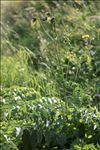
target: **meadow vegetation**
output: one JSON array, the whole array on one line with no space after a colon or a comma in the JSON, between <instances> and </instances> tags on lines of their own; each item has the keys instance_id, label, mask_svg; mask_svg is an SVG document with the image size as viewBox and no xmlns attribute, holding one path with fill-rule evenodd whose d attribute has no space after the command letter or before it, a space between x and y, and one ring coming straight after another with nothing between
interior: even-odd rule
<instances>
[{"instance_id":1,"label":"meadow vegetation","mask_svg":"<svg viewBox=\"0 0 100 150\"><path fill-rule=\"evenodd\" d=\"M4 150L100 150L100 1L78 0L45 0L37 1L33 1L3 1L1 9L1 65L1 132L1 149Z\"/></svg>"}]
</instances>

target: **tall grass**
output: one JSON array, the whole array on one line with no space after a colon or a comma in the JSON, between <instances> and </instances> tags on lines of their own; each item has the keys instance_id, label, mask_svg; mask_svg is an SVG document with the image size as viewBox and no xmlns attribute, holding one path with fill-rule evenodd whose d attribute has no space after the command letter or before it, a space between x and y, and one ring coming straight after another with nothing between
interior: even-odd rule
<instances>
[{"instance_id":1,"label":"tall grass","mask_svg":"<svg viewBox=\"0 0 100 150\"><path fill-rule=\"evenodd\" d=\"M96 4L92 2L90 3L83 1L80 3L74 1L62 3L63 2L56 3L45 1L41 4L38 2L34 2L30 1L29 3L17 3L20 7L16 5L14 10L13 1L11 7L10 5L6 6L7 10L4 10L3 15L4 13L3 19L2 40L1 44L2 44L1 70L2 72L1 81L1 85L5 87L14 85L25 86L29 86L33 87L37 90L43 95L55 95L66 101L69 99L73 99L75 92L78 87L82 88L83 93L87 94L86 89L89 88L89 85L94 86L98 81L99 71L99 38L100 34L99 29L99 20L94 16L95 19L91 19L90 15L98 15L99 10ZM50 12L50 17L54 19L55 27L52 27L52 23L47 20L43 21L44 18L47 17L46 12ZM38 26L31 27L31 21L32 17L36 17L38 24ZM94 93L97 91L95 86ZM11 23L13 19L14 23L12 25ZM55 5L56 9L53 9ZM89 38L83 38L87 36Z\"/></svg>"},{"instance_id":2,"label":"tall grass","mask_svg":"<svg viewBox=\"0 0 100 150\"><path fill-rule=\"evenodd\" d=\"M27 84L29 81L31 77L31 75L27 60L28 60L28 57L26 53L24 52L26 51L20 50L15 54L12 56L14 57L10 56L2 56L1 59L1 75L2 73L1 80L2 84L1 85L5 87L6 86L8 87L14 85L27 86Z\"/></svg>"}]
</instances>

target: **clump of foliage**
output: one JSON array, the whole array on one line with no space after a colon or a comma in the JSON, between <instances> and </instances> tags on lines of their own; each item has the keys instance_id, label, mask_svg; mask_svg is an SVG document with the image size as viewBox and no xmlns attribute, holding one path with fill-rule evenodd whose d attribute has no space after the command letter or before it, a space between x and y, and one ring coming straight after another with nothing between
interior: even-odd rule
<instances>
[{"instance_id":1,"label":"clump of foliage","mask_svg":"<svg viewBox=\"0 0 100 150\"><path fill-rule=\"evenodd\" d=\"M2 108L1 119L3 120L1 124L2 128L1 132L2 136L2 143L5 139L5 141L2 145L2 148L5 149L9 148L18 149L27 149L25 150L34 149L47 149L51 148L52 150L55 146L56 150L58 148L63 149L65 146L65 148L69 148L74 145L74 143L80 144L84 145L90 143L98 144L100 142L99 139L100 132L99 131L99 116L100 114L97 109L92 107L87 107L89 108L82 107L78 110L77 111L78 107L67 107L65 102L54 97L41 97L39 93L34 90L33 88L17 87L12 87L10 88L2 89Z\"/></svg>"},{"instance_id":2,"label":"clump of foliage","mask_svg":"<svg viewBox=\"0 0 100 150\"><path fill-rule=\"evenodd\" d=\"M43 0L43 2L35 1L25 1L7 2L3 4L4 6L1 13L1 38L1 99L1 149L8 150L14 149L25 150L38 150L42 149L49 150L67 150L65 149L74 150L100 150L100 122L99 118L100 114L100 86L99 82L100 68L100 59L99 55L100 41L100 1L91 1L85 0L79 1L75 0L69 1L64 0L60 1L52 0L53 1Z\"/></svg>"},{"instance_id":3,"label":"clump of foliage","mask_svg":"<svg viewBox=\"0 0 100 150\"><path fill-rule=\"evenodd\" d=\"M98 149L99 150L99 146L97 149L93 144L87 144L89 145L85 145L82 149L82 147L78 145L74 145L73 150L97 150Z\"/></svg>"}]
</instances>

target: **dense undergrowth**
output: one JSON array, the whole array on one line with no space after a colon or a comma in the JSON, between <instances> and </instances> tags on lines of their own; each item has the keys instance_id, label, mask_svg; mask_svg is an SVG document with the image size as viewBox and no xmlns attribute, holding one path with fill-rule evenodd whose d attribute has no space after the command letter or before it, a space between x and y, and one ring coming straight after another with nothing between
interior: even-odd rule
<instances>
[{"instance_id":1,"label":"dense undergrowth","mask_svg":"<svg viewBox=\"0 0 100 150\"><path fill-rule=\"evenodd\" d=\"M100 1L90 1L86 0L78 1L75 0L71 1L54 1L45 0L41 1L25 1L7 2L2 4L1 27L1 102L1 150L59 150L100 150L100 85L99 81L100 71L100 17Z\"/></svg>"}]
</instances>

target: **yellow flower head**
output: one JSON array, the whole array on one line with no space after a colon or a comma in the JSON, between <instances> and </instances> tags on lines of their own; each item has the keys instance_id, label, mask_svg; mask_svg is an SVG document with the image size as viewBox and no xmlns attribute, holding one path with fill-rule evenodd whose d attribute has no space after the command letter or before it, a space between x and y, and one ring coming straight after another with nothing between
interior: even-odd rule
<instances>
[{"instance_id":1,"label":"yellow flower head","mask_svg":"<svg viewBox=\"0 0 100 150\"><path fill-rule=\"evenodd\" d=\"M83 34L82 39L89 39L91 37L88 35L84 35Z\"/></svg>"},{"instance_id":2,"label":"yellow flower head","mask_svg":"<svg viewBox=\"0 0 100 150\"><path fill-rule=\"evenodd\" d=\"M51 17L47 17L47 22L51 23L49 22L51 22Z\"/></svg>"},{"instance_id":3,"label":"yellow flower head","mask_svg":"<svg viewBox=\"0 0 100 150\"><path fill-rule=\"evenodd\" d=\"M48 23L54 24L55 20L55 18L51 16L52 15L48 12L46 12L46 17L45 17Z\"/></svg>"},{"instance_id":4,"label":"yellow flower head","mask_svg":"<svg viewBox=\"0 0 100 150\"><path fill-rule=\"evenodd\" d=\"M34 16L31 21L31 27L35 25L37 20Z\"/></svg>"},{"instance_id":5,"label":"yellow flower head","mask_svg":"<svg viewBox=\"0 0 100 150\"><path fill-rule=\"evenodd\" d=\"M49 12L46 12L45 15L49 17L50 16L51 16Z\"/></svg>"},{"instance_id":6,"label":"yellow flower head","mask_svg":"<svg viewBox=\"0 0 100 150\"><path fill-rule=\"evenodd\" d=\"M31 27L34 28L39 28L40 26L39 20L37 18L33 17L31 21Z\"/></svg>"}]
</instances>

